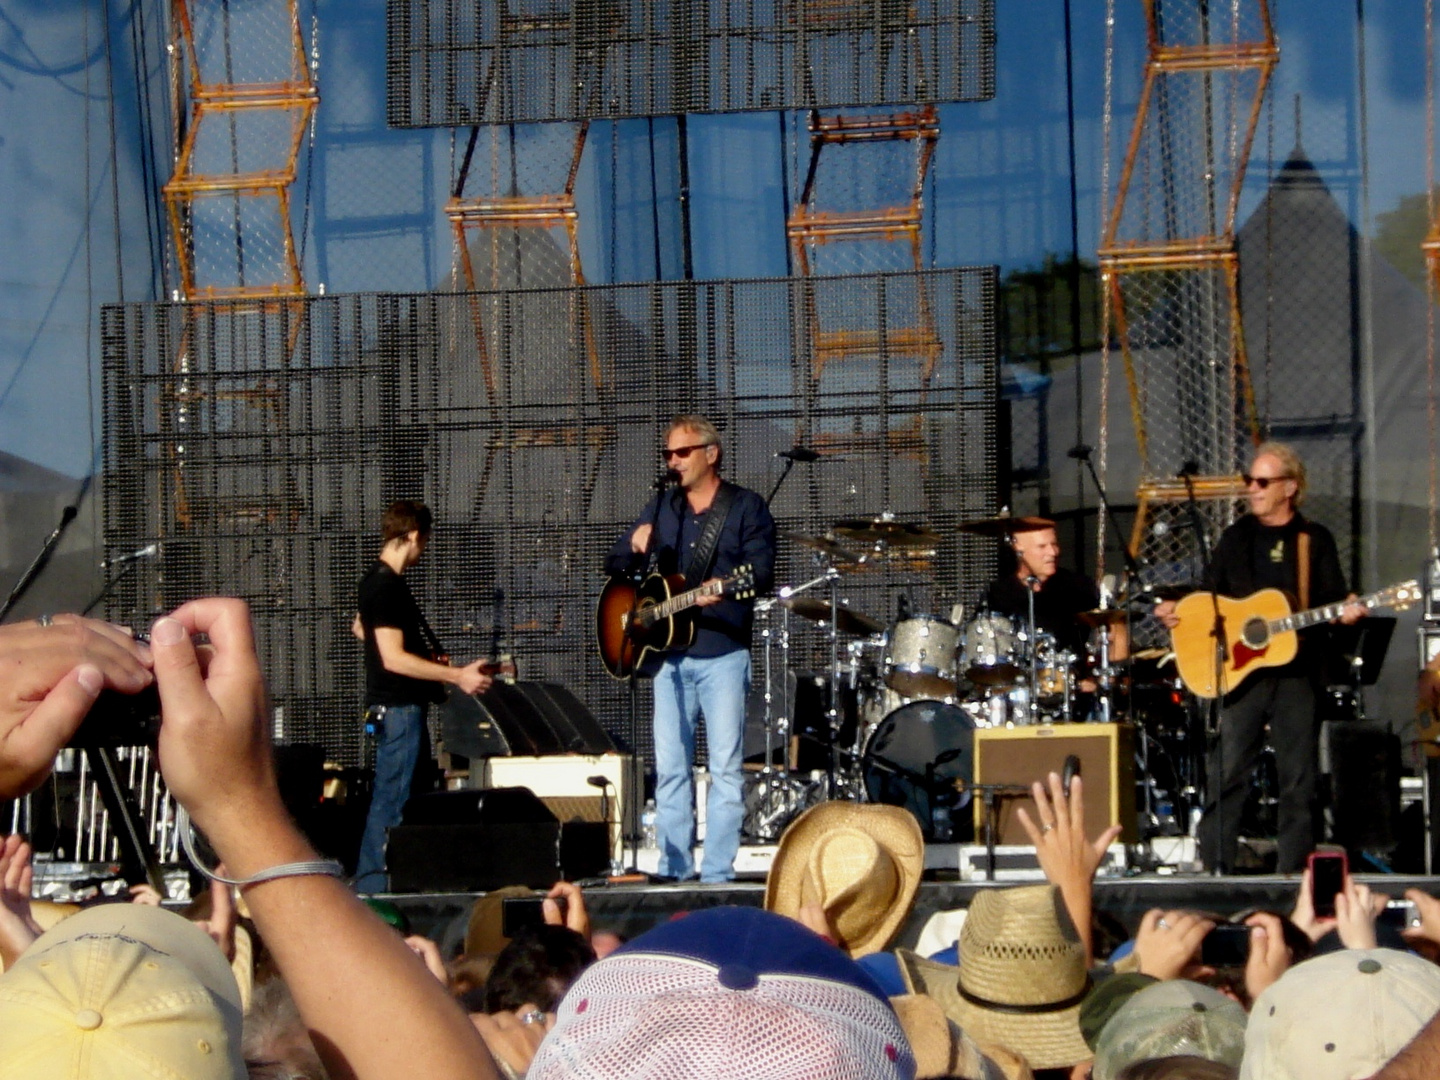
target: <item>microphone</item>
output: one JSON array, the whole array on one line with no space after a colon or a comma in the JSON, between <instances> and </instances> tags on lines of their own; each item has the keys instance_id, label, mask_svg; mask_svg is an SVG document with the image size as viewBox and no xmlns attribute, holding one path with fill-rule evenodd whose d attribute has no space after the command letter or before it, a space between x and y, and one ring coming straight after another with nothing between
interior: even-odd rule
<instances>
[{"instance_id":1,"label":"microphone","mask_svg":"<svg viewBox=\"0 0 1440 1080\"><path fill-rule=\"evenodd\" d=\"M601 775L595 775L587 778L587 785L603 789L611 785L611 781L607 776Z\"/></svg>"},{"instance_id":2,"label":"microphone","mask_svg":"<svg viewBox=\"0 0 1440 1080\"><path fill-rule=\"evenodd\" d=\"M1066 756L1063 767L1062 784L1065 794L1069 797L1072 780L1081 775L1081 761L1077 755L1072 754Z\"/></svg>"},{"instance_id":3,"label":"microphone","mask_svg":"<svg viewBox=\"0 0 1440 1080\"><path fill-rule=\"evenodd\" d=\"M1068 450L1066 456L1072 459L1079 460L1089 460L1093 449L1090 445L1080 443Z\"/></svg>"},{"instance_id":4,"label":"microphone","mask_svg":"<svg viewBox=\"0 0 1440 1080\"><path fill-rule=\"evenodd\" d=\"M104 560L100 563L101 568L107 568L154 556L160 552L160 544L156 541L128 554L121 555L111 559Z\"/></svg>"},{"instance_id":5,"label":"microphone","mask_svg":"<svg viewBox=\"0 0 1440 1080\"><path fill-rule=\"evenodd\" d=\"M672 468L666 470L654 481L652 486L658 490L662 490L666 487L680 480L680 473L676 470Z\"/></svg>"},{"instance_id":6,"label":"microphone","mask_svg":"<svg viewBox=\"0 0 1440 1080\"><path fill-rule=\"evenodd\" d=\"M1180 478L1197 476L1200 471L1200 467L1198 463L1195 459L1188 459L1182 465L1177 474Z\"/></svg>"},{"instance_id":7,"label":"microphone","mask_svg":"<svg viewBox=\"0 0 1440 1080\"><path fill-rule=\"evenodd\" d=\"M794 462L809 463L818 460L821 456L817 451L797 445L788 450L778 451L774 456L778 458L783 458Z\"/></svg>"}]
</instances>

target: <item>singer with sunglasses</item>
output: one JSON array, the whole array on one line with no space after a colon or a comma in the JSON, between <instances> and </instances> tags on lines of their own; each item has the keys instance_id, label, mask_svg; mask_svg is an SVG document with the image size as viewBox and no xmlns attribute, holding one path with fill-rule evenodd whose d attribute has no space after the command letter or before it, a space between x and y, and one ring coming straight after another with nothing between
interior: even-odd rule
<instances>
[{"instance_id":1,"label":"singer with sunglasses","mask_svg":"<svg viewBox=\"0 0 1440 1080\"><path fill-rule=\"evenodd\" d=\"M694 638L686 650L667 652L654 674L653 701L659 877L683 881L694 877L695 808L692 769L699 716L705 717L710 785L707 807L707 830L699 876L704 883L731 881L743 823L743 741L746 697L750 685L753 602L718 593L698 599ZM755 591L768 592L773 584L776 525L762 496L719 477L723 453L719 431L707 418L690 414L677 416L666 429L661 488L606 559L605 570L615 576L651 570L685 576L687 588L717 583L746 564L753 568Z\"/></svg>"},{"instance_id":2,"label":"singer with sunglasses","mask_svg":"<svg viewBox=\"0 0 1440 1080\"><path fill-rule=\"evenodd\" d=\"M1324 625L1299 632L1299 652L1291 663L1255 674L1223 698L1220 724L1224 733L1209 753L1207 802L1199 833L1201 857L1207 867L1226 872L1235 870L1240 822L1253 768L1264 749L1268 723L1278 772L1277 870L1282 873L1300 873L1317 839L1318 697L1328 639ZM1250 512L1223 531L1205 573L1204 588L1224 596L1242 598L1264 588L1280 588L1306 608L1350 599L1332 532L1298 512L1306 487L1305 465L1291 447L1268 441L1257 449L1244 479ZM1179 626L1174 601L1156 606L1155 613L1168 628ZM1348 604L1339 622L1354 623L1365 614L1359 604Z\"/></svg>"}]
</instances>

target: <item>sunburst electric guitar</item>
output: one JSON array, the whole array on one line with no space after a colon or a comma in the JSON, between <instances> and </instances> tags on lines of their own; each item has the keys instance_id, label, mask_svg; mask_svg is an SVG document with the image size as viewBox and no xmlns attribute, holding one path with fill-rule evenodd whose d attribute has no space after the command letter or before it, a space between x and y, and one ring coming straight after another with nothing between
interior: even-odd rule
<instances>
[{"instance_id":1,"label":"sunburst electric guitar","mask_svg":"<svg viewBox=\"0 0 1440 1080\"><path fill-rule=\"evenodd\" d=\"M602 590L596 609L597 642L602 661L612 678L625 679L638 667L644 672L648 654L686 648L693 641L695 605L704 597L724 594L741 600L754 594L753 566L745 564L727 576L685 591L676 591L684 586L685 576L652 574L637 586L620 578L611 579Z\"/></svg>"},{"instance_id":2,"label":"sunburst electric guitar","mask_svg":"<svg viewBox=\"0 0 1440 1080\"><path fill-rule=\"evenodd\" d=\"M1345 601L1293 613L1285 592L1269 587L1238 600L1206 592L1191 593L1176 604L1175 613L1181 621L1170 633L1178 671L1187 688L1198 697L1213 698L1236 689L1248 675L1262 668L1282 666L1295 658L1298 647L1297 631L1338 618L1346 605ZM1404 608L1421 598L1419 583L1413 579L1359 598L1356 602L1366 608ZM1223 624L1225 648L1217 686L1217 662L1213 631L1217 603Z\"/></svg>"}]
</instances>

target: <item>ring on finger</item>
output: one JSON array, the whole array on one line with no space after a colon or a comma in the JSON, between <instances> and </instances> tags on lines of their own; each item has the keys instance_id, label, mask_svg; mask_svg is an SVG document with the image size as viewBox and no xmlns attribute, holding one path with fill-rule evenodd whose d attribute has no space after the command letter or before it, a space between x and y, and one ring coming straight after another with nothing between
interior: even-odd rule
<instances>
[{"instance_id":1,"label":"ring on finger","mask_svg":"<svg viewBox=\"0 0 1440 1080\"><path fill-rule=\"evenodd\" d=\"M53 625L54 620L51 614L47 613L42 613L36 617L37 624L42 627L49 627Z\"/></svg>"},{"instance_id":2,"label":"ring on finger","mask_svg":"<svg viewBox=\"0 0 1440 1080\"><path fill-rule=\"evenodd\" d=\"M519 1018L522 1024L533 1024L542 1022L545 1017L544 1012L538 1009L532 1009L522 1014Z\"/></svg>"},{"instance_id":3,"label":"ring on finger","mask_svg":"<svg viewBox=\"0 0 1440 1080\"><path fill-rule=\"evenodd\" d=\"M1046 822L1048 823L1042 823L1041 830L1042 835L1047 834L1055 828L1055 824Z\"/></svg>"},{"instance_id":4,"label":"ring on finger","mask_svg":"<svg viewBox=\"0 0 1440 1080\"><path fill-rule=\"evenodd\" d=\"M1157 920L1155 925L1158 930L1166 930L1170 928L1170 924L1162 917Z\"/></svg>"}]
</instances>

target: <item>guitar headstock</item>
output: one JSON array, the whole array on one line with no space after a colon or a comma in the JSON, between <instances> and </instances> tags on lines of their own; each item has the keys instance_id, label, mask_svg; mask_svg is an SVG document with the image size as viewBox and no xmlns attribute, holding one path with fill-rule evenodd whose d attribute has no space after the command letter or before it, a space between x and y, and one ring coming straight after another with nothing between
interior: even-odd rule
<instances>
[{"instance_id":1,"label":"guitar headstock","mask_svg":"<svg viewBox=\"0 0 1440 1080\"><path fill-rule=\"evenodd\" d=\"M755 578L752 564L745 564L736 568L726 580L724 592L735 599L747 599L755 596Z\"/></svg>"},{"instance_id":2,"label":"guitar headstock","mask_svg":"<svg viewBox=\"0 0 1440 1080\"><path fill-rule=\"evenodd\" d=\"M1422 599L1422 593L1418 581L1413 579L1402 583L1388 587L1376 595L1380 603L1396 610L1404 610Z\"/></svg>"}]
</instances>

